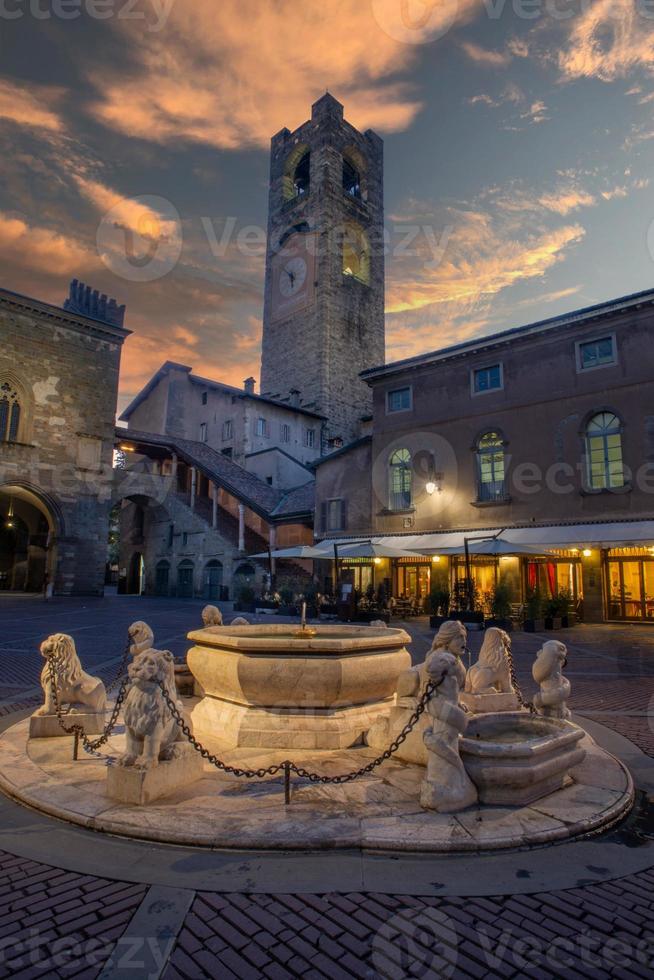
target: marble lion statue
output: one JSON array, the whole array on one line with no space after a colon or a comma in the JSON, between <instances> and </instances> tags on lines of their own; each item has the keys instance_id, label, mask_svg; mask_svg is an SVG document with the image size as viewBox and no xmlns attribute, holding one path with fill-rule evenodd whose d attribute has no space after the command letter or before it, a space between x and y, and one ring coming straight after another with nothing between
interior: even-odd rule
<instances>
[{"instance_id":1,"label":"marble lion statue","mask_svg":"<svg viewBox=\"0 0 654 980\"><path fill-rule=\"evenodd\" d=\"M541 715L555 718L566 719L570 718L571 713L567 706L567 700L570 696L571 688L569 680L563 676L562 671L567 662L567 648L563 642L552 640L545 643L538 653L532 669L532 675L534 679L540 686L540 691L534 696L534 705Z\"/></svg>"},{"instance_id":2,"label":"marble lion statue","mask_svg":"<svg viewBox=\"0 0 654 980\"><path fill-rule=\"evenodd\" d=\"M34 714L45 715L55 714L56 710L50 680L50 663L54 665L58 699L60 704L70 704L72 712L102 713L106 706L106 691L102 680L87 673L83 669L76 651L75 642L71 636L61 633L50 635L41 645L40 651L46 662L41 674L41 684L44 694L44 703Z\"/></svg>"},{"instance_id":3,"label":"marble lion statue","mask_svg":"<svg viewBox=\"0 0 654 980\"><path fill-rule=\"evenodd\" d=\"M206 605L202 611L202 620L204 627L217 626L223 626L223 618L221 610L217 607L213 605Z\"/></svg>"},{"instance_id":4,"label":"marble lion statue","mask_svg":"<svg viewBox=\"0 0 654 980\"><path fill-rule=\"evenodd\" d=\"M499 628L491 627L486 632L478 660L468 671L465 684L465 692L474 694L505 693L516 693L512 683L509 662L509 657L511 642L507 633Z\"/></svg>"},{"instance_id":5,"label":"marble lion statue","mask_svg":"<svg viewBox=\"0 0 654 980\"><path fill-rule=\"evenodd\" d=\"M124 703L123 714L126 730L126 752L118 760L120 765L146 769L153 768L162 760L167 760L175 757L175 743L184 740L184 736L166 703L159 685L163 684L169 696L175 703L180 713L183 714L182 704L178 699L175 686L173 654L168 651L149 649L137 654L127 669L131 683Z\"/></svg>"},{"instance_id":6,"label":"marble lion statue","mask_svg":"<svg viewBox=\"0 0 654 980\"><path fill-rule=\"evenodd\" d=\"M138 621L131 624L128 630L128 634L131 641L130 652L133 657L144 650L151 649L154 644L154 635L152 630L148 624L142 621Z\"/></svg>"}]
</instances>

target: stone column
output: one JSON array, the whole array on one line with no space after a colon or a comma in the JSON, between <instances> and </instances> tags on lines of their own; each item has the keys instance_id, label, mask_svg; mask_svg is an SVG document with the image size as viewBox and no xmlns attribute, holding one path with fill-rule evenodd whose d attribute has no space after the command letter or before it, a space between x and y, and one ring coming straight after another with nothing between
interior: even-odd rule
<instances>
[{"instance_id":1,"label":"stone column","mask_svg":"<svg viewBox=\"0 0 654 980\"><path fill-rule=\"evenodd\" d=\"M218 503L217 499L218 493L218 488L216 484L212 482L212 526L214 530L217 529L218 523Z\"/></svg>"},{"instance_id":2,"label":"stone column","mask_svg":"<svg viewBox=\"0 0 654 980\"><path fill-rule=\"evenodd\" d=\"M245 505L239 502L238 507L239 520L238 541L238 548L241 552L245 550Z\"/></svg>"}]
</instances>

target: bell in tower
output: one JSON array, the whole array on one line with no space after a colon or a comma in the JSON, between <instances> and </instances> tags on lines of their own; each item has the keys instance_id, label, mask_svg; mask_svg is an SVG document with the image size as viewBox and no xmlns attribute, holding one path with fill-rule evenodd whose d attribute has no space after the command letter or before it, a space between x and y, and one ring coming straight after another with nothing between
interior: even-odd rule
<instances>
[{"instance_id":1,"label":"bell in tower","mask_svg":"<svg viewBox=\"0 0 654 980\"><path fill-rule=\"evenodd\" d=\"M292 390L299 391L301 404L326 416L326 439L350 441L358 437L361 418L371 413L371 393L359 376L362 370L384 363L383 142L372 130L362 134L344 119L343 106L328 93L313 105L311 119L292 133L286 128L272 138L262 364L262 393L286 401Z\"/></svg>"}]
</instances>

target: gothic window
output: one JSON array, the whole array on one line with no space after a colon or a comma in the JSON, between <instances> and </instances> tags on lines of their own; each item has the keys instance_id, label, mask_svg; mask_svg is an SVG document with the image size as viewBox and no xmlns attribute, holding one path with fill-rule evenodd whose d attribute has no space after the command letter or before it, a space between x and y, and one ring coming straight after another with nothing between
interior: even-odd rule
<instances>
[{"instance_id":1,"label":"gothic window","mask_svg":"<svg viewBox=\"0 0 654 980\"><path fill-rule=\"evenodd\" d=\"M625 485L622 448L622 426L617 416L613 412L605 411L593 416L587 424L585 433L588 480L589 487L596 490L620 488Z\"/></svg>"},{"instance_id":2,"label":"gothic window","mask_svg":"<svg viewBox=\"0 0 654 980\"><path fill-rule=\"evenodd\" d=\"M506 494L505 477L505 461L504 442L501 434L496 431L488 431L477 440L478 498L481 503L505 499Z\"/></svg>"},{"instance_id":3,"label":"gothic window","mask_svg":"<svg viewBox=\"0 0 654 980\"><path fill-rule=\"evenodd\" d=\"M0 383L0 442L17 442L19 433L21 418L21 403L17 389L8 381Z\"/></svg>"},{"instance_id":4,"label":"gothic window","mask_svg":"<svg viewBox=\"0 0 654 980\"><path fill-rule=\"evenodd\" d=\"M412 503L412 458L409 449L398 449L391 455L389 466L389 505L391 510L405 510L411 507Z\"/></svg>"},{"instance_id":5,"label":"gothic window","mask_svg":"<svg viewBox=\"0 0 654 980\"><path fill-rule=\"evenodd\" d=\"M367 285L370 285L370 246L367 234L363 228L358 225L352 223L345 226L343 237L342 262L344 275L351 277Z\"/></svg>"}]
</instances>

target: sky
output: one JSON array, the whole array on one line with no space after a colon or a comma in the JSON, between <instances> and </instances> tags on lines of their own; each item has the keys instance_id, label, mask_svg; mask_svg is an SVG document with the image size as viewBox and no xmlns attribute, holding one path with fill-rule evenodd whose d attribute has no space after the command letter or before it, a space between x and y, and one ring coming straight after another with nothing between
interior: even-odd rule
<instances>
[{"instance_id":1,"label":"sky","mask_svg":"<svg viewBox=\"0 0 654 980\"><path fill-rule=\"evenodd\" d=\"M345 105L346 118L362 130L373 128L384 138L387 254L386 310L387 360L393 360L651 288L654 284L654 0L264 0L0 0L0 286L61 306L74 276L127 304L126 325L134 332L124 346L119 407L123 407L167 358L190 365L197 373L238 385L251 374L259 376L270 137L285 126L292 130L309 118L311 104L328 90Z\"/></svg>"}]
</instances>

